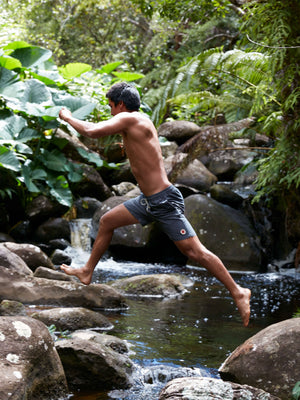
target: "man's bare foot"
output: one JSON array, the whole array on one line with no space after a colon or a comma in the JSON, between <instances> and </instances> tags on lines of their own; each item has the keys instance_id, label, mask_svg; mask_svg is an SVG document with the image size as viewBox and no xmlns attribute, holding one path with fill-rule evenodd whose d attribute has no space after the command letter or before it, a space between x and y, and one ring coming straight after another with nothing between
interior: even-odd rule
<instances>
[{"instance_id":1,"label":"man's bare foot","mask_svg":"<svg viewBox=\"0 0 300 400\"><path fill-rule=\"evenodd\" d=\"M235 301L238 309L243 321L244 326L247 327L249 322L250 316L250 303L251 293L250 289L239 287L240 290L239 295L234 298Z\"/></svg>"},{"instance_id":2,"label":"man's bare foot","mask_svg":"<svg viewBox=\"0 0 300 400\"><path fill-rule=\"evenodd\" d=\"M84 267L80 268L75 268L65 265L67 264L62 264L60 267L60 269L66 273L67 275L76 276L83 284L88 285L89 285L92 279L92 277L93 271L86 270Z\"/></svg>"}]
</instances>

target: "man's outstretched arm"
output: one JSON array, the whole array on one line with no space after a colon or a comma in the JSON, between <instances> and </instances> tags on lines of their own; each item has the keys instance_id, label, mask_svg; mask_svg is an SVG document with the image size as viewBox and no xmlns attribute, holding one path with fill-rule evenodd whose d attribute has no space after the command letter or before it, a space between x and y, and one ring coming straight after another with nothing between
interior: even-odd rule
<instances>
[{"instance_id":1,"label":"man's outstretched arm","mask_svg":"<svg viewBox=\"0 0 300 400\"><path fill-rule=\"evenodd\" d=\"M102 121L98 123L93 123L85 121L80 120L72 116L72 114L68 109L62 108L59 114L60 118L71 125L77 132L84 136L91 138L95 138L112 135L120 133L124 130L126 117L123 112L123 115L117 115L110 119L106 121Z\"/></svg>"}]
</instances>

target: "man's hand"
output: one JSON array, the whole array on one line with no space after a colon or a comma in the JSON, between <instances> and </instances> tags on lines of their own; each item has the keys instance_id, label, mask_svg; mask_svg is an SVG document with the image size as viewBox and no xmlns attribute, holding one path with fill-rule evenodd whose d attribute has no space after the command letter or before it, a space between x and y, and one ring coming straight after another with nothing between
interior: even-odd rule
<instances>
[{"instance_id":1,"label":"man's hand","mask_svg":"<svg viewBox=\"0 0 300 400\"><path fill-rule=\"evenodd\" d=\"M67 109L66 108L62 108L59 113L59 118L60 118L65 121L67 122L68 118L72 117L72 113Z\"/></svg>"}]
</instances>

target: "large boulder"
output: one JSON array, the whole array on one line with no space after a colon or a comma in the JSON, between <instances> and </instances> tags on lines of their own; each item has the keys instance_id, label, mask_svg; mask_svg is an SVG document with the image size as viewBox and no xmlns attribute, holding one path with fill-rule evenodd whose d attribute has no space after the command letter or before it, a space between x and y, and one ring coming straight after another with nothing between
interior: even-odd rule
<instances>
[{"instance_id":1,"label":"large boulder","mask_svg":"<svg viewBox=\"0 0 300 400\"><path fill-rule=\"evenodd\" d=\"M261 252L258 245L259 243L258 236L248 218L242 212L220 203L205 195L197 194L185 198L185 213L188 219L194 228L201 242L210 250L219 256L222 260L230 269L243 270L257 270L261 263Z\"/></svg>"},{"instance_id":2,"label":"large boulder","mask_svg":"<svg viewBox=\"0 0 300 400\"><path fill-rule=\"evenodd\" d=\"M133 364L128 355L124 351L125 346L119 351L120 345L112 346L112 340L107 341L106 336L95 332L88 332L86 333L82 332L71 336L70 338L62 340L56 342L56 348L60 356L70 387L94 389L128 388L132 383L131 376L133 369Z\"/></svg>"},{"instance_id":3,"label":"large boulder","mask_svg":"<svg viewBox=\"0 0 300 400\"><path fill-rule=\"evenodd\" d=\"M4 242L0 246L3 246L20 257L33 272L40 266L46 267L52 269L53 269L53 264L50 258L37 246L30 244L22 244L10 242Z\"/></svg>"},{"instance_id":4,"label":"large boulder","mask_svg":"<svg viewBox=\"0 0 300 400\"><path fill-rule=\"evenodd\" d=\"M69 223L66 219L60 218L50 218L50 219L41 224L35 231L34 234L35 240L44 243L48 243L50 240L63 238L70 241L71 232Z\"/></svg>"},{"instance_id":5,"label":"large boulder","mask_svg":"<svg viewBox=\"0 0 300 400\"><path fill-rule=\"evenodd\" d=\"M28 317L17 316L19 317L0 317L0 374L1 378L0 393L0 399L25 400L39 400L60 399L66 396L68 391L67 384L63 368L50 334L46 326L41 322Z\"/></svg>"},{"instance_id":6,"label":"large boulder","mask_svg":"<svg viewBox=\"0 0 300 400\"><path fill-rule=\"evenodd\" d=\"M33 273L22 258L16 254L12 252L4 246L0 245L0 266L8 268L21 274L28 275L33 275Z\"/></svg>"},{"instance_id":7,"label":"large boulder","mask_svg":"<svg viewBox=\"0 0 300 400\"><path fill-rule=\"evenodd\" d=\"M296 383L300 378L300 318L293 318L269 326L247 340L241 345L228 357L219 370L222 377L224 379L261 388L279 397L283 400L287 400L291 398L291 392Z\"/></svg>"},{"instance_id":8,"label":"large boulder","mask_svg":"<svg viewBox=\"0 0 300 400\"><path fill-rule=\"evenodd\" d=\"M194 123L189 121L179 120L169 121L165 122L158 127L158 135L164 137L170 141L175 141L178 145L183 143L201 131L201 129L198 125Z\"/></svg>"},{"instance_id":9,"label":"large boulder","mask_svg":"<svg viewBox=\"0 0 300 400\"><path fill-rule=\"evenodd\" d=\"M52 305L68 307L84 307L92 309L97 308L103 309L110 308L127 308L124 298L113 288L104 284L94 284L87 286L80 283L69 281L58 281L50 279L36 278L31 275L23 275L8 268L0 266L0 279L1 283L0 290L0 300L7 299L19 301L25 304L48 305Z\"/></svg>"},{"instance_id":10,"label":"large boulder","mask_svg":"<svg viewBox=\"0 0 300 400\"><path fill-rule=\"evenodd\" d=\"M142 227L139 223L132 225L115 229L111 243L113 245L117 244L132 247L143 247L147 244L151 230L151 226ZM92 221L92 227L91 236L94 240L97 235L99 227L99 221L102 216L107 212L113 208L123 203L130 198L139 194L135 192L131 195L129 191L128 195L120 196L114 196L108 199L103 202L101 208L98 209L94 215Z\"/></svg>"},{"instance_id":11,"label":"large boulder","mask_svg":"<svg viewBox=\"0 0 300 400\"><path fill-rule=\"evenodd\" d=\"M187 291L186 286L191 286L194 284L187 278L176 275L160 274L155 274L153 275L140 275L122 279L117 280L112 283L112 286L120 291L125 295L146 296L172 297L177 296L183 295Z\"/></svg>"},{"instance_id":12,"label":"large boulder","mask_svg":"<svg viewBox=\"0 0 300 400\"><path fill-rule=\"evenodd\" d=\"M54 325L59 330L67 330L72 331L80 329L85 329L94 328L106 330L114 328L113 326L107 318L98 312L94 311L81 307L74 307L66 308L58 307L53 309L43 310L35 313L31 315L31 317L41 321L48 326Z\"/></svg>"},{"instance_id":13,"label":"large boulder","mask_svg":"<svg viewBox=\"0 0 300 400\"><path fill-rule=\"evenodd\" d=\"M190 377L188 378L178 378L171 381L161 390L159 400L214 400L218 399L223 400L280 400L280 399L262 390L246 385L241 385L229 382L225 382L219 379L200 377Z\"/></svg>"},{"instance_id":14,"label":"large boulder","mask_svg":"<svg viewBox=\"0 0 300 400\"><path fill-rule=\"evenodd\" d=\"M201 161L196 159L189 163L187 167L180 172L176 178L175 183L184 185L189 186L198 190L207 192L213 184L215 184L217 180L217 177L207 169ZM171 170L175 160L177 161L183 160L186 156L186 154L182 153L174 156L169 156L164 162L164 164L168 174Z\"/></svg>"},{"instance_id":15,"label":"large boulder","mask_svg":"<svg viewBox=\"0 0 300 400\"><path fill-rule=\"evenodd\" d=\"M221 180L232 181L236 173L244 166L252 161L257 153L250 150L239 150L232 148L231 152L227 150L216 151L209 154L209 158L210 160L206 167Z\"/></svg>"}]
</instances>

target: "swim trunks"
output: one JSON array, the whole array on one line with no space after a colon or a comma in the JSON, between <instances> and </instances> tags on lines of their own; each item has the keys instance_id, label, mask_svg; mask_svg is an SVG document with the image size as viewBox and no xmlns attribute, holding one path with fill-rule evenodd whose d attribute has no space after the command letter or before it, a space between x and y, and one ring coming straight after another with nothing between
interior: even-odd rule
<instances>
[{"instance_id":1,"label":"swim trunks","mask_svg":"<svg viewBox=\"0 0 300 400\"><path fill-rule=\"evenodd\" d=\"M182 194L175 186L171 185L162 191L150 196L146 196L143 194L135 198L125 201L124 205L131 214L144 226L154 221L158 222L161 228L169 237L173 241L183 240L196 235L194 230L184 214L184 202Z\"/></svg>"}]
</instances>

